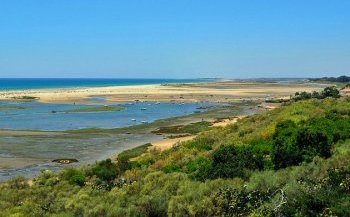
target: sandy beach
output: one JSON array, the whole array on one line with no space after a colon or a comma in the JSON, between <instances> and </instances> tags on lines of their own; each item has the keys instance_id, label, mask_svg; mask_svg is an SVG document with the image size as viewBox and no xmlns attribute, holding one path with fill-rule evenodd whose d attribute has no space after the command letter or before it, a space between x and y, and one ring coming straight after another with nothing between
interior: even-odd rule
<instances>
[{"instance_id":1,"label":"sandy beach","mask_svg":"<svg viewBox=\"0 0 350 217\"><path fill-rule=\"evenodd\" d=\"M154 85L142 85L122 86L83 88L45 89L12 91L0 91L0 100L4 100L19 99L23 97L36 97L38 101L49 103L85 103L88 98L94 96L105 96L108 102L124 102L137 101L182 102L199 102L203 101L212 102L227 102L241 100L250 100L263 99L267 97L288 97L292 94L298 91L308 91L319 90L325 86L324 84L308 83L299 82L291 83L262 82L246 81L235 81L225 81L205 83Z\"/></svg>"}]
</instances>

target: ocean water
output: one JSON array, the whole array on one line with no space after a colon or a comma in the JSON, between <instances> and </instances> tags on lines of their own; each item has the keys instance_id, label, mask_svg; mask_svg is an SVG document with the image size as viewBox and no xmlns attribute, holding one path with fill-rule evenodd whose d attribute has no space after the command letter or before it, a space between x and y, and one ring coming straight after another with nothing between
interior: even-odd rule
<instances>
[{"instance_id":1,"label":"ocean water","mask_svg":"<svg viewBox=\"0 0 350 217\"><path fill-rule=\"evenodd\" d=\"M9 90L19 90L36 89L59 88L68 88L91 87L95 87L118 86L137 85L154 84L182 83L202 82L212 80L214 79L101 79L97 79L65 78L0 78L0 91Z\"/></svg>"}]
</instances>

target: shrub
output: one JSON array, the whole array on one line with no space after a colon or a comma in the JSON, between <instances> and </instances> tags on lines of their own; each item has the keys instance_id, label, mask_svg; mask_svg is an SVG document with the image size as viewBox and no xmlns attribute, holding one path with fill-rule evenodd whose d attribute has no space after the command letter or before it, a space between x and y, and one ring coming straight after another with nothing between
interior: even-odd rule
<instances>
[{"instance_id":1,"label":"shrub","mask_svg":"<svg viewBox=\"0 0 350 217\"><path fill-rule=\"evenodd\" d=\"M166 166L161 170L165 173L169 173L176 172L182 171L181 170L180 166L179 166L175 164L170 164Z\"/></svg>"},{"instance_id":2,"label":"shrub","mask_svg":"<svg viewBox=\"0 0 350 217\"><path fill-rule=\"evenodd\" d=\"M327 87L323 90L320 92L313 91L312 93L304 92L306 91L299 93L300 92L296 92L294 98L293 96L294 101L296 101L308 99L314 98L319 99L323 99L329 97L334 98L338 98L340 97L340 93L338 89L336 87L332 86L333 87Z\"/></svg>"},{"instance_id":3,"label":"shrub","mask_svg":"<svg viewBox=\"0 0 350 217\"><path fill-rule=\"evenodd\" d=\"M129 169L131 169L139 166L138 165L138 164L134 162L130 162L130 159L138 157L144 153L147 152L148 149L151 145L151 143L146 143L146 144L139 146L129 150L126 150L118 154L117 161L117 165L119 173L121 173Z\"/></svg>"},{"instance_id":4,"label":"shrub","mask_svg":"<svg viewBox=\"0 0 350 217\"><path fill-rule=\"evenodd\" d=\"M224 216L249 216L266 201L268 200L271 194L270 192L261 191L259 190L249 191L244 188L243 189L239 189L225 188L227 189L222 189L217 193L213 196L213 203L216 208L216 216L222 216L224 213Z\"/></svg>"},{"instance_id":5,"label":"shrub","mask_svg":"<svg viewBox=\"0 0 350 217\"><path fill-rule=\"evenodd\" d=\"M186 167L186 172L192 173L197 171L198 169L204 165L210 165L211 161L206 157L201 156L189 162Z\"/></svg>"},{"instance_id":6,"label":"shrub","mask_svg":"<svg viewBox=\"0 0 350 217\"><path fill-rule=\"evenodd\" d=\"M332 126L328 120L323 121L320 119L319 119L303 124L306 126L300 127L293 122L289 120L277 124L273 140L272 160L274 164L276 169L284 168L288 166L297 165L303 161L309 162L316 156L326 157L330 157L331 153L331 135L332 128L327 130L328 126Z\"/></svg>"},{"instance_id":7,"label":"shrub","mask_svg":"<svg viewBox=\"0 0 350 217\"><path fill-rule=\"evenodd\" d=\"M212 148L212 144L208 143L205 139L195 139L191 141L189 141L186 143L185 143L184 147L188 148L189 149L193 149L195 148L199 150L211 150Z\"/></svg>"},{"instance_id":8,"label":"shrub","mask_svg":"<svg viewBox=\"0 0 350 217\"><path fill-rule=\"evenodd\" d=\"M206 161L205 160L203 164L199 164L199 167L195 176L198 180L204 181L205 179L226 178L231 178L235 177L248 178L250 170L263 169L264 165L263 159L263 155L258 153L253 153L251 146L245 145L241 146L229 145L227 146L221 146L220 148L213 152L211 162Z\"/></svg>"},{"instance_id":9,"label":"shrub","mask_svg":"<svg viewBox=\"0 0 350 217\"><path fill-rule=\"evenodd\" d=\"M185 169L186 172L190 174L190 178L195 179L200 181L204 181L207 177L207 174L211 172L212 164L211 160L207 157L200 156L192 161L190 161L187 165Z\"/></svg>"},{"instance_id":10,"label":"shrub","mask_svg":"<svg viewBox=\"0 0 350 217\"><path fill-rule=\"evenodd\" d=\"M284 168L290 165L295 165L302 161L299 150L295 144L295 141L297 133L297 126L292 120L287 120L277 124L275 132L273 136L274 143L273 144L272 156L272 160L275 166L275 169Z\"/></svg>"},{"instance_id":11,"label":"shrub","mask_svg":"<svg viewBox=\"0 0 350 217\"><path fill-rule=\"evenodd\" d=\"M326 87L321 93L321 95L324 97L322 98L330 97L335 98L339 98L340 96L340 94L336 87L332 86L333 87Z\"/></svg>"},{"instance_id":12,"label":"shrub","mask_svg":"<svg viewBox=\"0 0 350 217\"><path fill-rule=\"evenodd\" d=\"M147 157L141 157L143 158L133 161L129 161L129 169L133 169L147 167L153 164L154 163L154 159L150 156L145 156Z\"/></svg>"},{"instance_id":13,"label":"shrub","mask_svg":"<svg viewBox=\"0 0 350 217\"><path fill-rule=\"evenodd\" d=\"M78 174L73 176L69 179L69 183L73 185L85 186L83 185L85 185L86 177L82 174Z\"/></svg>"},{"instance_id":14,"label":"shrub","mask_svg":"<svg viewBox=\"0 0 350 217\"><path fill-rule=\"evenodd\" d=\"M16 177L14 177L7 181L8 185L11 189L15 189L19 190L20 189L24 189L28 187L29 187L28 182L29 181L25 178L20 176Z\"/></svg>"},{"instance_id":15,"label":"shrub","mask_svg":"<svg viewBox=\"0 0 350 217\"><path fill-rule=\"evenodd\" d=\"M325 158L330 157L331 153L331 145L330 140L326 133L321 131L315 130L315 129L311 127L308 127L300 129L296 137L296 144L303 161L311 162L314 156L318 156L325 157Z\"/></svg>"},{"instance_id":16,"label":"shrub","mask_svg":"<svg viewBox=\"0 0 350 217\"><path fill-rule=\"evenodd\" d=\"M70 183L68 184L75 185L84 186L86 178L84 174L80 170L73 168L67 168L69 169L65 169L62 173L63 179L67 180Z\"/></svg>"},{"instance_id":17,"label":"shrub","mask_svg":"<svg viewBox=\"0 0 350 217\"><path fill-rule=\"evenodd\" d=\"M107 182L111 181L116 178L118 174L117 170L117 166L110 160L112 159L108 159L101 161L96 165L94 166L92 170L94 175L95 175L100 179Z\"/></svg>"}]
</instances>

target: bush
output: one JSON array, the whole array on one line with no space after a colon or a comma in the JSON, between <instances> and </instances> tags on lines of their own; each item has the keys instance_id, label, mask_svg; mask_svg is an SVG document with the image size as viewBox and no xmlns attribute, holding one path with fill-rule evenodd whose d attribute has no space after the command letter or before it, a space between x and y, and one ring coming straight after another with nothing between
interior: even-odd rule
<instances>
[{"instance_id":1,"label":"bush","mask_svg":"<svg viewBox=\"0 0 350 217\"><path fill-rule=\"evenodd\" d=\"M199 150L211 150L212 148L212 144L209 143L204 140L206 139L195 139L191 141L188 141L188 142L184 144L184 148L185 147L189 149L193 149L195 148Z\"/></svg>"},{"instance_id":2,"label":"bush","mask_svg":"<svg viewBox=\"0 0 350 217\"><path fill-rule=\"evenodd\" d=\"M82 174L78 174L73 176L69 179L69 183L72 185L76 185L83 186L85 185L86 177Z\"/></svg>"},{"instance_id":3,"label":"bush","mask_svg":"<svg viewBox=\"0 0 350 217\"><path fill-rule=\"evenodd\" d=\"M63 170L61 175L63 179L69 182L69 184L74 185L84 186L86 178L82 171L78 170L80 169L73 168L69 168L64 170Z\"/></svg>"},{"instance_id":4,"label":"bush","mask_svg":"<svg viewBox=\"0 0 350 217\"><path fill-rule=\"evenodd\" d=\"M285 168L286 167L296 165L304 161L310 162L316 156L326 157L324 158L330 157L331 153L331 137L330 132L327 132L327 126L331 123L322 125L322 123L328 123L320 120L308 122L302 127L297 126L294 122L288 120L277 124L275 132L273 136L273 140L272 160L275 166L275 169Z\"/></svg>"},{"instance_id":5,"label":"bush","mask_svg":"<svg viewBox=\"0 0 350 217\"><path fill-rule=\"evenodd\" d=\"M329 97L332 98L338 98L340 97L340 93L338 89L334 86L330 87L327 87L323 90L320 92L313 91L312 93L304 92L306 91L299 93L300 92L296 92L294 97L293 98L294 101L304 100L313 98L320 99L324 99Z\"/></svg>"},{"instance_id":6,"label":"bush","mask_svg":"<svg viewBox=\"0 0 350 217\"><path fill-rule=\"evenodd\" d=\"M118 154L117 161L117 166L119 173L122 173L126 171L127 170L138 167L141 167L142 164L145 164L150 165L148 164L153 162L152 161L142 162L141 164L138 162L133 161L132 163L130 160L131 158L135 158L140 156L145 153L152 144L150 143L146 143L146 144L139 146L129 150L126 150Z\"/></svg>"},{"instance_id":7,"label":"bush","mask_svg":"<svg viewBox=\"0 0 350 217\"><path fill-rule=\"evenodd\" d=\"M197 179L203 181L207 179L224 178L231 178L235 177L246 178L248 177L251 170L263 169L264 165L263 159L263 155L258 153L253 153L251 146L246 145L242 146L229 145L227 146L222 146L213 153L212 156L211 162L207 161L204 161L203 164L199 164L199 167L195 176Z\"/></svg>"},{"instance_id":8,"label":"bush","mask_svg":"<svg viewBox=\"0 0 350 217\"><path fill-rule=\"evenodd\" d=\"M337 88L333 86L331 87L326 87L321 93L321 94L323 97L324 98L330 97L335 98L339 98L340 96L340 94Z\"/></svg>"},{"instance_id":9,"label":"bush","mask_svg":"<svg viewBox=\"0 0 350 217\"><path fill-rule=\"evenodd\" d=\"M117 165L113 163L112 163L111 159L107 159L100 162L96 165L94 166L92 170L94 175L96 175L99 179L109 182L116 178L118 174L117 169Z\"/></svg>"},{"instance_id":10,"label":"bush","mask_svg":"<svg viewBox=\"0 0 350 217\"><path fill-rule=\"evenodd\" d=\"M274 143L273 144L272 156L272 160L275 166L275 169L284 168L290 165L295 165L301 162L301 157L298 149L295 144L295 140L297 132L297 126L293 121L287 120L277 124L275 132L273 136Z\"/></svg>"},{"instance_id":11,"label":"bush","mask_svg":"<svg viewBox=\"0 0 350 217\"><path fill-rule=\"evenodd\" d=\"M271 194L270 192L266 192L258 190L253 191L249 191L244 188L242 189L237 189L228 188L224 189L221 189L218 193L214 195L213 200L213 205L217 208L216 212L216 216L222 216L223 213L226 216L249 216L266 201L268 200Z\"/></svg>"},{"instance_id":12,"label":"bush","mask_svg":"<svg viewBox=\"0 0 350 217\"><path fill-rule=\"evenodd\" d=\"M165 173L169 173L176 172L182 171L181 170L180 166L174 164L170 164L166 166L161 170Z\"/></svg>"},{"instance_id":13,"label":"bush","mask_svg":"<svg viewBox=\"0 0 350 217\"><path fill-rule=\"evenodd\" d=\"M24 189L28 187L29 187L28 182L29 181L25 178L20 176L16 177L14 177L7 181L8 185L11 189L15 189L19 190L20 189Z\"/></svg>"},{"instance_id":14,"label":"bush","mask_svg":"<svg viewBox=\"0 0 350 217\"><path fill-rule=\"evenodd\" d=\"M134 161L129 161L129 169L133 169L147 167L153 164L154 163L154 159L150 156L146 156Z\"/></svg>"},{"instance_id":15,"label":"bush","mask_svg":"<svg viewBox=\"0 0 350 217\"><path fill-rule=\"evenodd\" d=\"M195 179L200 181L204 181L207 177L207 174L211 172L212 165L212 161L209 158L201 156L188 163L185 169L186 172L190 174L190 178Z\"/></svg>"},{"instance_id":16,"label":"bush","mask_svg":"<svg viewBox=\"0 0 350 217\"><path fill-rule=\"evenodd\" d=\"M319 156L327 158L330 157L331 153L331 143L329 138L325 132L319 131L311 127L308 127L300 129L296 137L296 144L303 161L310 162L311 162L314 156Z\"/></svg>"}]
</instances>

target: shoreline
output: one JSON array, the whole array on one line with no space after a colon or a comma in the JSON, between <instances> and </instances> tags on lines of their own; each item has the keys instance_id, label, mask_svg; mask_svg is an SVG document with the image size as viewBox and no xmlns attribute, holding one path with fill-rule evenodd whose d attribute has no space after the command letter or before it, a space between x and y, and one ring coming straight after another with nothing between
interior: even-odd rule
<instances>
[{"instance_id":1,"label":"shoreline","mask_svg":"<svg viewBox=\"0 0 350 217\"><path fill-rule=\"evenodd\" d=\"M171 138L167 137L155 142L151 143L153 145L148 148L149 151L153 150L157 150L162 151L169 149L178 144L195 139L200 133L193 135L189 135L183 136L176 138ZM223 119L219 121L212 121L212 128L225 127L228 125L233 124L235 124L238 120L243 118L247 116L235 116L237 117L231 118Z\"/></svg>"},{"instance_id":2,"label":"shoreline","mask_svg":"<svg viewBox=\"0 0 350 217\"><path fill-rule=\"evenodd\" d=\"M25 158L28 154L22 155L20 153L28 153L30 157L32 151L30 144L24 146L20 149L18 157L23 157L16 164L16 168L8 166L15 162L17 157L0 157L7 169L11 174L7 179L13 175L12 172L18 175L22 174L15 172L22 170L24 166L32 165L31 161L38 165L42 165L51 164L51 160L58 158L77 158L81 162L76 165L70 164L67 166L79 166L86 157L88 155L94 158L94 161L108 158L112 158L123 151L128 150L149 142L162 145L166 144L170 147L177 142L178 138L182 141L183 137L173 138L168 138L171 134L164 133L160 135L151 132L159 128L180 125L187 125L204 120L205 121L214 122L219 119L224 121L228 117L234 117L251 111L247 108L254 105L252 103L247 106L243 103L239 103L229 107L216 107L202 113L195 113L188 115L156 120L157 121L147 124L142 124L123 128L101 129L88 129L68 131L53 131L27 130L8 130L0 129L0 136L4 138L7 137L17 140L23 141L29 139L33 142L39 140L45 143L49 147L52 141L59 146L63 145L62 148L68 145L81 143L86 144L84 141L97 140L108 138L107 145L105 148L97 148L107 144L91 143L91 147L95 146L99 152L95 157L88 153L81 155L83 153L77 153L72 156L67 152L60 152L59 149L54 148L52 156L42 155L35 157ZM129 139L122 142L114 140L125 137ZM67 140L71 144L65 144ZM12 147L12 145L9 146L4 143L5 146ZM14 156L17 156L17 150ZM53 165L54 167L61 165ZM141 137L144 140L140 141ZM89 147L87 150L91 151Z\"/></svg>"},{"instance_id":3,"label":"shoreline","mask_svg":"<svg viewBox=\"0 0 350 217\"><path fill-rule=\"evenodd\" d=\"M0 130L0 135L19 139L25 141L28 139L33 142L40 142L45 147L54 144L58 148L51 151L49 156L70 157L70 152L64 152L64 146L70 145L75 151L74 144L85 142L89 146L83 156L93 156L87 152L96 150L100 152L98 155L108 157L112 157L121 152L135 147L131 140L126 144L119 145L118 141L112 138L136 136L141 134L148 135L152 129L164 126L184 125L202 120L211 121L224 118L223 123L216 122L214 126L223 126L232 122L226 118L235 116L248 115L255 110L259 110L258 106L268 98L283 97L287 97L297 91L308 91L321 89L326 85L320 84L299 83L289 84L281 84L262 82L253 82L221 81L219 82L214 82L183 84L151 85L144 85L124 86L82 89L64 89L25 91L9 92L5 95L0 90L0 99L14 100L10 98L14 96L32 95L40 98L36 101L48 103L89 103L88 99L92 97L102 97L106 100L102 104L113 103L118 103L134 101L177 102L199 102L203 101L228 103L231 105L226 108L214 109L208 112L183 116L162 120L158 120L152 123L144 125L138 125L133 127L109 129L91 129L75 130L63 132L51 132L27 130L16 131L8 130ZM155 142L154 146L163 149L169 148L185 139L193 139L194 137L186 138L163 138ZM33 159L43 159L43 157L33 154ZM95 143L95 139L100 140L106 139L106 142ZM32 153L23 153L24 157ZM73 155L79 157L81 153L77 153ZM23 150L29 149L28 147L22 147ZM108 156L102 153L109 153ZM8 148L10 150L16 147ZM144 143L150 142L145 140Z\"/></svg>"},{"instance_id":4,"label":"shoreline","mask_svg":"<svg viewBox=\"0 0 350 217\"><path fill-rule=\"evenodd\" d=\"M250 81L224 80L218 81L211 81L191 83L183 83L151 84L103 87L73 88L38 89L26 90L0 91L0 100L26 100L26 98L31 98L39 102L48 103L59 103L68 104L72 103L84 104L88 103L97 104L88 100L93 97L104 97L106 103L120 103L140 101L165 102L227 102L247 100L260 100L270 96L273 97L287 97L292 93L303 91L310 91L322 89L327 85L319 83L307 83L293 82L285 84L283 83Z\"/></svg>"}]
</instances>

